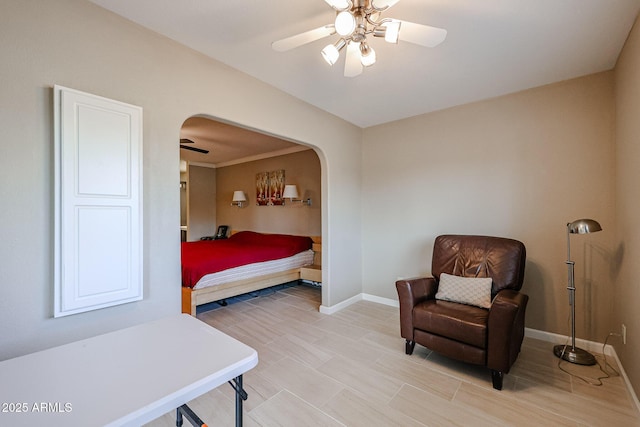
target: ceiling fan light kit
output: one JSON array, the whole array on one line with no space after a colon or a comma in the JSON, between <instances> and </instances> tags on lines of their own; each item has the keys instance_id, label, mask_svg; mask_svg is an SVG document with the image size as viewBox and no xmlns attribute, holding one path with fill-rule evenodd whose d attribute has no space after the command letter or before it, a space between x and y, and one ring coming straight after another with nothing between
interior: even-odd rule
<instances>
[{"instance_id":1,"label":"ceiling fan light kit","mask_svg":"<svg viewBox=\"0 0 640 427\"><path fill-rule=\"evenodd\" d=\"M326 45L321 52L323 58L330 66L335 64L339 59L341 50L346 47L344 76L353 77L362 73L363 67L368 67L376 63L376 53L367 40L367 36L384 38L386 42L394 44L401 40L427 47L433 47L441 43L446 36L446 30L419 24L388 18L382 18L381 14L400 0L326 0L324 1L336 11L336 17L334 23L277 41L271 44L273 49L279 51L286 51L337 33L341 38L335 43Z\"/></svg>"}]
</instances>

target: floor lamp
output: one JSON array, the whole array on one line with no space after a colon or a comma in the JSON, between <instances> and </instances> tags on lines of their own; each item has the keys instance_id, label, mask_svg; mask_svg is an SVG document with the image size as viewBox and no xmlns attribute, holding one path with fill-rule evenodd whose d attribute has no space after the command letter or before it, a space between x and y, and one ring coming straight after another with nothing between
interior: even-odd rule
<instances>
[{"instance_id":1,"label":"floor lamp","mask_svg":"<svg viewBox=\"0 0 640 427\"><path fill-rule=\"evenodd\" d=\"M568 281L569 301L571 308L571 347L567 344L554 346L554 354L558 357L569 362L582 365L592 365L596 364L596 359L592 354L585 350L576 347L575 342L575 296L574 261L571 260L570 249L570 234L586 234L603 230L597 221L590 219L580 219L567 224L567 253Z\"/></svg>"}]
</instances>

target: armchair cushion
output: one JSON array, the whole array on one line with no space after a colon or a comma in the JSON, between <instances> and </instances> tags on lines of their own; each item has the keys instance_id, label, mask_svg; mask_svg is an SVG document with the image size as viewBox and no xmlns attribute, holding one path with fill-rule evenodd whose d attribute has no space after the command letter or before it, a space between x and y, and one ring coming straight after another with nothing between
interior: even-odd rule
<instances>
[{"instance_id":1,"label":"armchair cushion","mask_svg":"<svg viewBox=\"0 0 640 427\"><path fill-rule=\"evenodd\" d=\"M449 338L461 343L485 349L487 344L487 327L489 310L473 306L446 301L428 300L417 305L413 312L413 327L436 335Z\"/></svg>"},{"instance_id":2,"label":"armchair cushion","mask_svg":"<svg viewBox=\"0 0 640 427\"><path fill-rule=\"evenodd\" d=\"M492 279L483 277L464 277L456 276L445 273L441 273L437 292L435 296L436 299L466 304L488 309L491 305L491 299Z\"/></svg>"}]
</instances>

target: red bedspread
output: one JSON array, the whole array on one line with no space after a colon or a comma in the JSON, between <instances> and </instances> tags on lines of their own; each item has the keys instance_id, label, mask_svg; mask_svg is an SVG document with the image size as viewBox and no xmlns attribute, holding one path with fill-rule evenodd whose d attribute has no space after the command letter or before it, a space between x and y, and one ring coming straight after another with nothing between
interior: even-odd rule
<instances>
[{"instance_id":1,"label":"red bedspread","mask_svg":"<svg viewBox=\"0 0 640 427\"><path fill-rule=\"evenodd\" d=\"M312 248L312 241L310 237L278 234L265 234L247 231L243 231L232 235L229 239L219 240L210 240L191 242L183 242L181 250L182 262L182 286L193 288L200 279L205 275L248 264L273 260L288 257Z\"/></svg>"}]
</instances>

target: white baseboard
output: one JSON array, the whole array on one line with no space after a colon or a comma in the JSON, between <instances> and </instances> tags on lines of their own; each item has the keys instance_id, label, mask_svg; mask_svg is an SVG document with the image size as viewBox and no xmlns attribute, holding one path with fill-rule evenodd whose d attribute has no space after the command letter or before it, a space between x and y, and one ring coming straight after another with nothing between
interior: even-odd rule
<instances>
[{"instance_id":1,"label":"white baseboard","mask_svg":"<svg viewBox=\"0 0 640 427\"><path fill-rule=\"evenodd\" d=\"M347 307L352 304L362 300L374 302L393 307L399 307L399 302L396 300L363 293L357 295L330 307L320 305L319 312L326 314L333 314ZM563 344L570 343L570 338L563 335L547 332L529 328L525 328L525 336L555 344ZM640 401L634 390L613 346L607 344L604 348L604 353L608 356L612 356L615 360L628 390L639 412L640 410ZM603 343L598 343L582 339L576 339L576 346L584 349L592 353L602 354L603 350Z\"/></svg>"},{"instance_id":2,"label":"white baseboard","mask_svg":"<svg viewBox=\"0 0 640 427\"><path fill-rule=\"evenodd\" d=\"M395 307L399 307L399 302L396 300L387 298L379 297L374 295L366 294L362 294L362 299L366 301L369 301L389 306Z\"/></svg>"},{"instance_id":3,"label":"white baseboard","mask_svg":"<svg viewBox=\"0 0 640 427\"><path fill-rule=\"evenodd\" d=\"M599 343L582 339L576 339L576 347L582 348L592 353L601 354L603 353L614 358L619 368L620 373L631 396L639 412L640 410L640 401L631 384L629 379L619 358L618 357L614 347L608 344L603 348L603 343ZM545 341L555 344L570 344L570 337L548 332L533 329L529 328L525 328L525 336L528 337Z\"/></svg>"},{"instance_id":4,"label":"white baseboard","mask_svg":"<svg viewBox=\"0 0 640 427\"><path fill-rule=\"evenodd\" d=\"M352 304L362 300L374 302L385 305L395 307L399 307L399 302L393 299L380 297L364 293L361 293L330 307L322 305L319 307L319 311L324 314L332 314L345 308Z\"/></svg>"},{"instance_id":5,"label":"white baseboard","mask_svg":"<svg viewBox=\"0 0 640 427\"><path fill-rule=\"evenodd\" d=\"M525 328L525 336L536 339L549 342L555 344L570 344L570 337L558 334L537 330L529 328ZM597 353L601 354L603 351L603 344L582 339L576 338L576 346L584 349L592 353ZM615 349L610 345L608 343L604 349L605 354L613 356L615 353Z\"/></svg>"},{"instance_id":6,"label":"white baseboard","mask_svg":"<svg viewBox=\"0 0 640 427\"><path fill-rule=\"evenodd\" d=\"M363 300L362 294L358 294L339 303L335 305L329 307L322 305L319 307L319 311L324 314L333 314L359 301Z\"/></svg>"}]
</instances>

